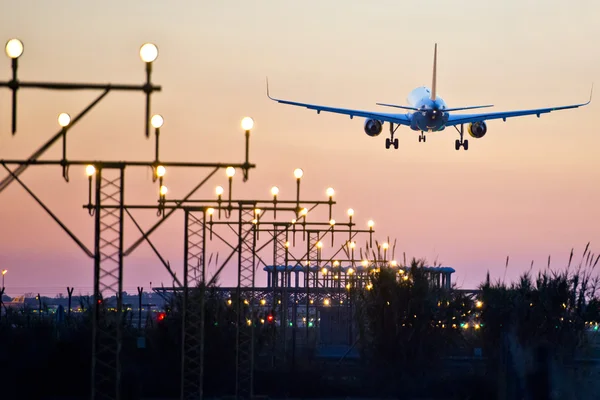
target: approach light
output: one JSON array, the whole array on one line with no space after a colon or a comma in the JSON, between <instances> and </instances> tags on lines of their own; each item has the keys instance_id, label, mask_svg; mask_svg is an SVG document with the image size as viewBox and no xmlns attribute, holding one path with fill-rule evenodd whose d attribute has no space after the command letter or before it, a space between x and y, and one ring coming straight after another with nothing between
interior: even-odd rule
<instances>
[{"instance_id":1,"label":"approach light","mask_svg":"<svg viewBox=\"0 0 600 400\"><path fill-rule=\"evenodd\" d=\"M7 56L12 59L16 59L20 57L23 53L24 49L23 43L18 39L14 38L15 39L11 39L6 43L5 47L5 51Z\"/></svg>"},{"instance_id":2,"label":"approach light","mask_svg":"<svg viewBox=\"0 0 600 400\"><path fill-rule=\"evenodd\" d=\"M227 177L231 178L235 175L235 171L236 172L234 167L227 167L226 169L226 173Z\"/></svg>"},{"instance_id":3,"label":"approach light","mask_svg":"<svg viewBox=\"0 0 600 400\"><path fill-rule=\"evenodd\" d=\"M476 307L479 308L481 308L483 306L483 302L481 301L477 301L476 303Z\"/></svg>"},{"instance_id":4,"label":"approach light","mask_svg":"<svg viewBox=\"0 0 600 400\"><path fill-rule=\"evenodd\" d=\"M150 63L156 60L158 56L158 50L157 46L152 43L144 43L140 48L140 52L139 50L140 57L144 62L149 63Z\"/></svg>"},{"instance_id":5,"label":"approach light","mask_svg":"<svg viewBox=\"0 0 600 400\"><path fill-rule=\"evenodd\" d=\"M164 176L166 172L166 168L164 166L160 165L156 167L156 173L158 177L164 177Z\"/></svg>"},{"instance_id":6,"label":"approach light","mask_svg":"<svg viewBox=\"0 0 600 400\"><path fill-rule=\"evenodd\" d=\"M163 126L164 122L164 118L159 114L156 114L151 117L151 125L156 129L160 128Z\"/></svg>"},{"instance_id":7,"label":"approach light","mask_svg":"<svg viewBox=\"0 0 600 400\"><path fill-rule=\"evenodd\" d=\"M217 196L221 196L224 192L224 188L221 186L217 186L215 190L215 191L217 195Z\"/></svg>"},{"instance_id":8,"label":"approach light","mask_svg":"<svg viewBox=\"0 0 600 400\"><path fill-rule=\"evenodd\" d=\"M369 263L367 260L363 260L362 262L362 266L364 267L368 267Z\"/></svg>"},{"instance_id":9,"label":"approach light","mask_svg":"<svg viewBox=\"0 0 600 400\"><path fill-rule=\"evenodd\" d=\"M329 222L331 226L334 226L336 222L334 219L331 219Z\"/></svg>"},{"instance_id":10,"label":"approach light","mask_svg":"<svg viewBox=\"0 0 600 400\"><path fill-rule=\"evenodd\" d=\"M373 220L369 220L368 223L367 222L369 228L373 228L374 226L374 222Z\"/></svg>"},{"instance_id":11,"label":"approach light","mask_svg":"<svg viewBox=\"0 0 600 400\"><path fill-rule=\"evenodd\" d=\"M87 165L85 171L87 176L90 177L95 174L96 170L94 166L92 165Z\"/></svg>"},{"instance_id":12,"label":"approach light","mask_svg":"<svg viewBox=\"0 0 600 400\"><path fill-rule=\"evenodd\" d=\"M347 271L348 276L349 275L352 275L354 272L353 268L349 268Z\"/></svg>"},{"instance_id":13,"label":"approach light","mask_svg":"<svg viewBox=\"0 0 600 400\"><path fill-rule=\"evenodd\" d=\"M321 271L322 275L326 275L328 272L327 268L323 267Z\"/></svg>"},{"instance_id":14,"label":"approach light","mask_svg":"<svg viewBox=\"0 0 600 400\"><path fill-rule=\"evenodd\" d=\"M347 210L347 213L349 217L352 217L354 214L354 210L351 208Z\"/></svg>"},{"instance_id":15,"label":"approach light","mask_svg":"<svg viewBox=\"0 0 600 400\"><path fill-rule=\"evenodd\" d=\"M326 195L329 197L333 197L335 192L333 188L332 187L328 187L326 191Z\"/></svg>"},{"instance_id":16,"label":"approach light","mask_svg":"<svg viewBox=\"0 0 600 400\"><path fill-rule=\"evenodd\" d=\"M390 263L390 266L395 267L397 266L397 262L396 260L392 260Z\"/></svg>"},{"instance_id":17,"label":"approach light","mask_svg":"<svg viewBox=\"0 0 600 400\"><path fill-rule=\"evenodd\" d=\"M7 272L7 270L5 269L3 270L2 271L2 275L5 275Z\"/></svg>"},{"instance_id":18,"label":"approach light","mask_svg":"<svg viewBox=\"0 0 600 400\"><path fill-rule=\"evenodd\" d=\"M320 240L318 243L317 241L316 247L320 249L323 247L323 244Z\"/></svg>"},{"instance_id":19,"label":"approach light","mask_svg":"<svg viewBox=\"0 0 600 400\"><path fill-rule=\"evenodd\" d=\"M261 214L262 210L257 208L257 209L254 210L255 215L257 215L257 216Z\"/></svg>"},{"instance_id":20,"label":"approach light","mask_svg":"<svg viewBox=\"0 0 600 400\"><path fill-rule=\"evenodd\" d=\"M350 248L354 249L356 246L356 242L352 241L351 243L350 241L350 245L349 243Z\"/></svg>"},{"instance_id":21,"label":"approach light","mask_svg":"<svg viewBox=\"0 0 600 400\"><path fill-rule=\"evenodd\" d=\"M389 244L386 242L382 244L382 248L385 250L387 250L389 248Z\"/></svg>"},{"instance_id":22,"label":"approach light","mask_svg":"<svg viewBox=\"0 0 600 400\"><path fill-rule=\"evenodd\" d=\"M241 126L244 131L249 131L253 128L254 122L252 118L250 117L244 117L241 122Z\"/></svg>"},{"instance_id":23,"label":"approach light","mask_svg":"<svg viewBox=\"0 0 600 400\"><path fill-rule=\"evenodd\" d=\"M206 213L210 216L212 216L213 215L215 210L213 209L215 208L210 207L212 208L208 208L206 211Z\"/></svg>"},{"instance_id":24,"label":"approach light","mask_svg":"<svg viewBox=\"0 0 600 400\"><path fill-rule=\"evenodd\" d=\"M66 113L60 113L58 117L58 123L62 128L66 127L70 124L71 120L70 115Z\"/></svg>"},{"instance_id":25,"label":"approach light","mask_svg":"<svg viewBox=\"0 0 600 400\"><path fill-rule=\"evenodd\" d=\"M308 209L307 208L303 208L300 213L301 216L306 216L308 212Z\"/></svg>"},{"instance_id":26,"label":"approach light","mask_svg":"<svg viewBox=\"0 0 600 400\"><path fill-rule=\"evenodd\" d=\"M165 196L167 194L168 190L166 186L162 185L160 188L160 194L161 196Z\"/></svg>"},{"instance_id":27,"label":"approach light","mask_svg":"<svg viewBox=\"0 0 600 400\"><path fill-rule=\"evenodd\" d=\"M340 265L339 260L338 262L337 260L333 262L333 266L336 267Z\"/></svg>"},{"instance_id":28,"label":"approach light","mask_svg":"<svg viewBox=\"0 0 600 400\"><path fill-rule=\"evenodd\" d=\"M273 186L271 189L271 193L273 196L277 196L279 193L279 188L277 186Z\"/></svg>"},{"instance_id":29,"label":"approach light","mask_svg":"<svg viewBox=\"0 0 600 400\"><path fill-rule=\"evenodd\" d=\"M296 179L301 179L303 175L303 170L299 168L298 168L294 170L294 175Z\"/></svg>"}]
</instances>

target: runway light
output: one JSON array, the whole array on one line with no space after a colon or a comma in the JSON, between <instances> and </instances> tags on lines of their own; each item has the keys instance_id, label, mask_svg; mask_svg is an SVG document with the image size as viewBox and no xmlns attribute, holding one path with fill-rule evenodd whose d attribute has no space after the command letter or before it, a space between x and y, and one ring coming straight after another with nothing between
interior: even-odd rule
<instances>
[{"instance_id":1,"label":"runway light","mask_svg":"<svg viewBox=\"0 0 600 400\"><path fill-rule=\"evenodd\" d=\"M156 114L151 117L151 125L155 128L157 129L162 127L164 123L164 119L160 114Z\"/></svg>"},{"instance_id":2,"label":"runway light","mask_svg":"<svg viewBox=\"0 0 600 400\"><path fill-rule=\"evenodd\" d=\"M249 131L253 128L254 122L252 118L250 117L244 117L241 122L242 129L245 131Z\"/></svg>"},{"instance_id":3,"label":"runway light","mask_svg":"<svg viewBox=\"0 0 600 400\"><path fill-rule=\"evenodd\" d=\"M24 49L24 47L22 43L19 39L14 38L7 41L5 48L6 55L10 58L13 59L19 58L23 53Z\"/></svg>"},{"instance_id":4,"label":"runway light","mask_svg":"<svg viewBox=\"0 0 600 400\"><path fill-rule=\"evenodd\" d=\"M352 217L354 214L354 210L351 208L347 210L347 213L349 217Z\"/></svg>"},{"instance_id":5,"label":"runway light","mask_svg":"<svg viewBox=\"0 0 600 400\"><path fill-rule=\"evenodd\" d=\"M217 196L221 196L224 192L224 188L221 186L217 186L215 190L215 191L217 195Z\"/></svg>"},{"instance_id":6,"label":"runway light","mask_svg":"<svg viewBox=\"0 0 600 400\"><path fill-rule=\"evenodd\" d=\"M94 166L92 165L87 165L85 171L87 176L90 177L95 174L96 171Z\"/></svg>"},{"instance_id":7,"label":"runway light","mask_svg":"<svg viewBox=\"0 0 600 400\"><path fill-rule=\"evenodd\" d=\"M158 50L157 46L152 43L144 43L140 48L140 52L139 50L140 57L144 62L149 63L150 63L156 60L158 56Z\"/></svg>"},{"instance_id":8,"label":"runway light","mask_svg":"<svg viewBox=\"0 0 600 400\"><path fill-rule=\"evenodd\" d=\"M273 196L277 196L279 193L279 188L277 186L273 186L271 189L271 193Z\"/></svg>"},{"instance_id":9,"label":"runway light","mask_svg":"<svg viewBox=\"0 0 600 400\"><path fill-rule=\"evenodd\" d=\"M302 178L303 174L303 170L299 168L298 168L294 170L294 175L296 179L298 179Z\"/></svg>"},{"instance_id":10,"label":"runway light","mask_svg":"<svg viewBox=\"0 0 600 400\"><path fill-rule=\"evenodd\" d=\"M167 194L168 190L166 186L162 185L160 188L160 195L165 196Z\"/></svg>"},{"instance_id":11,"label":"runway light","mask_svg":"<svg viewBox=\"0 0 600 400\"><path fill-rule=\"evenodd\" d=\"M71 120L70 115L66 113L60 113L58 117L58 124L62 127L66 127L70 124Z\"/></svg>"},{"instance_id":12,"label":"runway light","mask_svg":"<svg viewBox=\"0 0 600 400\"><path fill-rule=\"evenodd\" d=\"M227 177L231 178L235 175L235 171L236 172L234 167L227 167L226 169L226 173Z\"/></svg>"},{"instance_id":13,"label":"runway light","mask_svg":"<svg viewBox=\"0 0 600 400\"><path fill-rule=\"evenodd\" d=\"M329 197L333 197L335 192L333 188L332 187L328 187L326 191L326 195Z\"/></svg>"},{"instance_id":14,"label":"runway light","mask_svg":"<svg viewBox=\"0 0 600 400\"><path fill-rule=\"evenodd\" d=\"M164 176L166 172L166 168L164 166L160 165L158 167L157 165L156 172L158 177L164 177Z\"/></svg>"}]
</instances>

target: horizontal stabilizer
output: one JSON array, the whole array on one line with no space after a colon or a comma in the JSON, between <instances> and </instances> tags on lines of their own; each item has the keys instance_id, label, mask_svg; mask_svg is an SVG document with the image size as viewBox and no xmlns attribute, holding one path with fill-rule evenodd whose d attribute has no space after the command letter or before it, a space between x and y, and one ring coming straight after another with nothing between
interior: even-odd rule
<instances>
[{"instance_id":1,"label":"horizontal stabilizer","mask_svg":"<svg viewBox=\"0 0 600 400\"><path fill-rule=\"evenodd\" d=\"M443 110L446 112L455 111L468 110L473 109L484 108L493 107L493 105L483 105L479 106L473 106L463 107L449 108Z\"/></svg>"},{"instance_id":2,"label":"horizontal stabilizer","mask_svg":"<svg viewBox=\"0 0 600 400\"><path fill-rule=\"evenodd\" d=\"M415 111L419 111L419 109L414 107L405 106L390 104L380 103L376 103L377 105L391 107L403 109Z\"/></svg>"}]
</instances>

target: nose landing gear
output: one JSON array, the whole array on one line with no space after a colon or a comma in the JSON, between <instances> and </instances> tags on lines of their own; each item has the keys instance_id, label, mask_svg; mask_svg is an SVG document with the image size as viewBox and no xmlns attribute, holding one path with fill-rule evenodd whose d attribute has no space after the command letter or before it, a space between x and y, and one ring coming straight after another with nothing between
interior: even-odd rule
<instances>
[{"instance_id":1,"label":"nose landing gear","mask_svg":"<svg viewBox=\"0 0 600 400\"><path fill-rule=\"evenodd\" d=\"M390 122L390 138L386 138L386 142L385 143L386 149L388 149L393 145L394 149L398 149L399 143L398 138L394 138L395 131L397 130L400 125L397 125L394 129L394 123Z\"/></svg>"}]
</instances>

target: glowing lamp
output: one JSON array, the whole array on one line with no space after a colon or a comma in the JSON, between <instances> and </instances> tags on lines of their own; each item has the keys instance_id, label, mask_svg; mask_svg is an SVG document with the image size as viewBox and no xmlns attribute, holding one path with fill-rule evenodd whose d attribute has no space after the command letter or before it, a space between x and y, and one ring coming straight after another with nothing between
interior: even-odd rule
<instances>
[{"instance_id":1,"label":"glowing lamp","mask_svg":"<svg viewBox=\"0 0 600 400\"><path fill-rule=\"evenodd\" d=\"M351 208L347 210L347 213L349 217L352 217L354 214L354 210Z\"/></svg>"},{"instance_id":2,"label":"glowing lamp","mask_svg":"<svg viewBox=\"0 0 600 400\"><path fill-rule=\"evenodd\" d=\"M167 194L168 190L166 186L162 185L160 188L160 194L161 196L165 196Z\"/></svg>"},{"instance_id":3,"label":"glowing lamp","mask_svg":"<svg viewBox=\"0 0 600 400\"><path fill-rule=\"evenodd\" d=\"M224 192L224 188L221 186L217 186L215 190L216 194L219 196L221 196Z\"/></svg>"},{"instance_id":4,"label":"glowing lamp","mask_svg":"<svg viewBox=\"0 0 600 400\"><path fill-rule=\"evenodd\" d=\"M162 127L164 123L164 119L160 114L156 114L151 117L151 125L155 128L157 129Z\"/></svg>"},{"instance_id":5,"label":"glowing lamp","mask_svg":"<svg viewBox=\"0 0 600 400\"><path fill-rule=\"evenodd\" d=\"M328 272L327 268L322 268L321 273L324 275L326 275Z\"/></svg>"},{"instance_id":6,"label":"glowing lamp","mask_svg":"<svg viewBox=\"0 0 600 400\"><path fill-rule=\"evenodd\" d=\"M373 220L369 220L368 223L367 222L369 228L373 228L374 226L374 222Z\"/></svg>"},{"instance_id":7,"label":"glowing lamp","mask_svg":"<svg viewBox=\"0 0 600 400\"><path fill-rule=\"evenodd\" d=\"M331 219L329 222L331 226L334 226L336 222L334 219Z\"/></svg>"},{"instance_id":8,"label":"glowing lamp","mask_svg":"<svg viewBox=\"0 0 600 400\"><path fill-rule=\"evenodd\" d=\"M318 242L317 242L316 246L318 247L316 248L320 248L319 249L323 247L323 243L320 241Z\"/></svg>"},{"instance_id":9,"label":"glowing lamp","mask_svg":"<svg viewBox=\"0 0 600 400\"><path fill-rule=\"evenodd\" d=\"M208 208L207 211L206 211L209 216L212 216L213 215L215 210L213 209L215 208Z\"/></svg>"},{"instance_id":10,"label":"glowing lamp","mask_svg":"<svg viewBox=\"0 0 600 400\"><path fill-rule=\"evenodd\" d=\"M164 177L164 176L166 172L166 168L164 166L160 165L158 167L157 165L156 172L158 177Z\"/></svg>"},{"instance_id":11,"label":"glowing lamp","mask_svg":"<svg viewBox=\"0 0 600 400\"><path fill-rule=\"evenodd\" d=\"M66 113L60 113L58 117L58 123L62 128L66 127L70 124L71 120L70 115Z\"/></svg>"},{"instance_id":12,"label":"glowing lamp","mask_svg":"<svg viewBox=\"0 0 600 400\"><path fill-rule=\"evenodd\" d=\"M271 193L273 196L277 196L279 193L279 188L277 186L273 186L271 189Z\"/></svg>"},{"instance_id":13,"label":"glowing lamp","mask_svg":"<svg viewBox=\"0 0 600 400\"><path fill-rule=\"evenodd\" d=\"M303 208L300 213L300 215L305 216L307 215L308 211L308 209L307 208Z\"/></svg>"},{"instance_id":14,"label":"glowing lamp","mask_svg":"<svg viewBox=\"0 0 600 400\"><path fill-rule=\"evenodd\" d=\"M92 165L87 165L85 171L87 176L90 177L95 174L96 171L94 166Z\"/></svg>"},{"instance_id":15,"label":"glowing lamp","mask_svg":"<svg viewBox=\"0 0 600 400\"><path fill-rule=\"evenodd\" d=\"M326 191L326 195L329 197L333 197L335 192L333 188L332 187L328 187Z\"/></svg>"},{"instance_id":16,"label":"glowing lamp","mask_svg":"<svg viewBox=\"0 0 600 400\"><path fill-rule=\"evenodd\" d=\"M7 56L12 59L16 59L20 57L23 53L24 49L24 47L21 41L20 40L15 38L16 39L11 39L6 43L5 47L5 51Z\"/></svg>"},{"instance_id":17,"label":"glowing lamp","mask_svg":"<svg viewBox=\"0 0 600 400\"><path fill-rule=\"evenodd\" d=\"M236 172L234 167L227 167L226 169L226 173L227 177L231 178L235 175L235 171Z\"/></svg>"},{"instance_id":18,"label":"glowing lamp","mask_svg":"<svg viewBox=\"0 0 600 400\"><path fill-rule=\"evenodd\" d=\"M144 43L140 48L140 52L139 50L140 57L144 62L149 63L150 63L156 60L158 56L158 50L157 46L152 43Z\"/></svg>"},{"instance_id":19,"label":"glowing lamp","mask_svg":"<svg viewBox=\"0 0 600 400\"><path fill-rule=\"evenodd\" d=\"M387 250L389 248L389 244L386 242L382 244L382 248L385 250Z\"/></svg>"},{"instance_id":20,"label":"glowing lamp","mask_svg":"<svg viewBox=\"0 0 600 400\"><path fill-rule=\"evenodd\" d=\"M249 131L253 128L254 122L252 118L250 117L244 117L241 122L242 129L245 131Z\"/></svg>"},{"instance_id":21,"label":"glowing lamp","mask_svg":"<svg viewBox=\"0 0 600 400\"><path fill-rule=\"evenodd\" d=\"M294 175L296 179L301 179L303 175L303 170L299 168L298 168L294 170Z\"/></svg>"}]
</instances>

